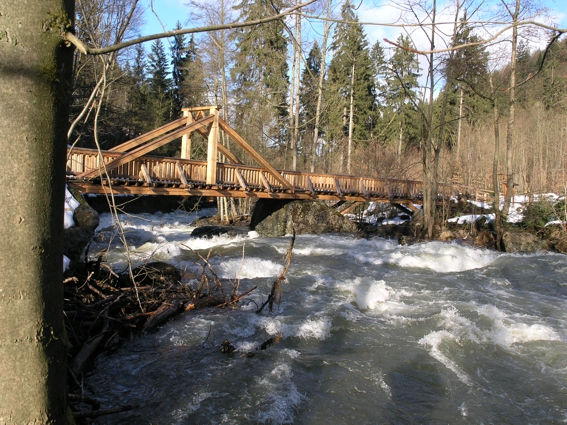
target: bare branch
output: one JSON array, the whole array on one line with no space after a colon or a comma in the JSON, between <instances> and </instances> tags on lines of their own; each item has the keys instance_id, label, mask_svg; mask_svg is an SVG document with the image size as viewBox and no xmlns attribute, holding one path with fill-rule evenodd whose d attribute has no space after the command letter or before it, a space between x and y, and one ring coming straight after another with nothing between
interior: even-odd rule
<instances>
[{"instance_id":1,"label":"bare branch","mask_svg":"<svg viewBox=\"0 0 567 425\"><path fill-rule=\"evenodd\" d=\"M235 22L227 24L215 25L193 28L188 28L170 31L141 37L103 48L91 48L71 33L64 34L64 40L76 46L81 53L91 55L99 55L117 51L121 49L129 47L133 45L157 39L187 34L216 31L226 29L231 29L240 28L257 25L281 19L291 14L295 11L311 4L317 0L310 0L305 3L299 4L277 15L253 21Z\"/></svg>"}]
</instances>

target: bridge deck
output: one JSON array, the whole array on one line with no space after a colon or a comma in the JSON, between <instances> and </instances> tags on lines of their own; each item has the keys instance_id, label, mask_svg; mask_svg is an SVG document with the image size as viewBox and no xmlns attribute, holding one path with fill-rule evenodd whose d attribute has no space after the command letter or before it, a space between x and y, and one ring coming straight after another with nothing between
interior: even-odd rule
<instances>
[{"instance_id":1,"label":"bridge deck","mask_svg":"<svg viewBox=\"0 0 567 425\"><path fill-rule=\"evenodd\" d=\"M108 151L80 148L69 148L67 163L67 183L85 193L105 194L111 190L116 194L201 196L288 199L365 201L393 202L410 206L421 202L423 184L419 181L401 180L276 170L268 163L218 115L218 107L184 108L184 117ZM260 166L244 165L235 155L217 141L220 129L256 161ZM204 161L190 159L190 134L195 131L208 138L208 160ZM183 136L182 158L152 156L147 153ZM453 195L453 187L443 184L438 187L443 198ZM231 164L218 162L218 152L230 160Z\"/></svg>"}]
</instances>

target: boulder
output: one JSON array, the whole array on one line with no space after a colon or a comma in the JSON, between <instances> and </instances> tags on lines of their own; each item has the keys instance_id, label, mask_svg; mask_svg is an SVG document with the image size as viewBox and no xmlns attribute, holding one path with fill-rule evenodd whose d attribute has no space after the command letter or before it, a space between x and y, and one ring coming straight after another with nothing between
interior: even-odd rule
<instances>
[{"instance_id":1,"label":"boulder","mask_svg":"<svg viewBox=\"0 0 567 425\"><path fill-rule=\"evenodd\" d=\"M65 229L63 234L64 244L64 255L70 259L72 264L80 260L82 254L85 248L90 242L94 235L95 231L99 224L99 216L97 212L87 204L82 196L78 193L73 192L73 196L79 201L80 205L75 209L73 218L75 226Z\"/></svg>"},{"instance_id":2,"label":"boulder","mask_svg":"<svg viewBox=\"0 0 567 425\"><path fill-rule=\"evenodd\" d=\"M357 232L357 225L334 209L321 202L307 201L294 201L284 205L284 206L264 218L256 224L253 229L263 236L274 237L279 237L292 233L294 229L297 234L317 234L341 232Z\"/></svg>"},{"instance_id":3,"label":"boulder","mask_svg":"<svg viewBox=\"0 0 567 425\"><path fill-rule=\"evenodd\" d=\"M564 253L562 254L567 254L567 238L563 238L565 239L561 239L558 243L555 244L555 249L559 252Z\"/></svg>"},{"instance_id":4,"label":"boulder","mask_svg":"<svg viewBox=\"0 0 567 425\"><path fill-rule=\"evenodd\" d=\"M525 253L548 250L548 245L531 233L521 232L504 232L502 239L503 250L510 253L525 252Z\"/></svg>"},{"instance_id":5,"label":"boulder","mask_svg":"<svg viewBox=\"0 0 567 425\"><path fill-rule=\"evenodd\" d=\"M72 263L78 262L85 248L92 238L95 232L89 229L77 226L73 226L64 230L63 237L64 235L64 255L68 257Z\"/></svg>"},{"instance_id":6,"label":"boulder","mask_svg":"<svg viewBox=\"0 0 567 425\"><path fill-rule=\"evenodd\" d=\"M92 230L94 232L99 224L99 214L92 208L86 204L82 204L74 210L74 221L76 226Z\"/></svg>"},{"instance_id":7,"label":"boulder","mask_svg":"<svg viewBox=\"0 0 567 425\"><path fill-rule=\"evenodd\" d=\"M496 237L495 239L495 234L489 230L483 230L478 233L478 234L474 239L474 244L475 246L484 247L493 247L495 243Z\"/></svg>"},{"instance_id":8,"label":"boulder","mask_svg":"<svg viewBox=\"0 0 567 425\"><path fill-rule=\"evenodd\" d=\"M454 239L455 237L454 233L452 231L448 230L442 230L438 237L438 240L443 241L449 241Z\"/></svg>"},{"instance_id":9,"label":"boulder","mask_svg":"<svg viewBox=\"0 0 567 425\"><path fill-rule=\"evenodd\" d=\"M194 237L210 239L214 236L224 235L225 234L231 237L235 237L239 235L248 235L248 229L242 227L220 226L216 226L208 225L199 227L193 230L192 235Z\"/></svg>"}]
</instances>

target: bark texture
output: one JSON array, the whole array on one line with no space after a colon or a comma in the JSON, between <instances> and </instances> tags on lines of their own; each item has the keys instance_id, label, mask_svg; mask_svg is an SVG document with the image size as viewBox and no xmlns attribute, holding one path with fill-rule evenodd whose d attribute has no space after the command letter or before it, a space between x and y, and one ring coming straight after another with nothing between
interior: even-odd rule
<instances>
[{"instance_id":1,"label":"bark texture","mask_svg":"<svg viewBox=\"0 0 567 425\"><path fill-rule=\"evenodd\" d=\"M0 252L0 378L0 424L48 423L53 424L66 423L66 337L63 319L62 242L66 143L67 109L71 79L72 49L60 42L63 31L73 23L73 0L44 0L38 1L4 0L0 4L0 147L4 166L0 178L0 234L2 245Z\"/></svg>"}]
</instances>

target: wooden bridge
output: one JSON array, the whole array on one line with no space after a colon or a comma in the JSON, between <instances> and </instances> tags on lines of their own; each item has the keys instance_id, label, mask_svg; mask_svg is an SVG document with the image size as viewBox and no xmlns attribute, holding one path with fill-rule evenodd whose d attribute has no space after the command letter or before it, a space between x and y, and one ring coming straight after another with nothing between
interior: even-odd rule
<instances>
[{"instance_id":1,"label":"wooden bridge","mask_svg":"<svg viewBox=\"0 0 567 425\"><path fill-rule=\"evenodd\" d=\"M421 203L423 182L415 181L276 170L219 116L219 106L208 107L183 108L183 117L141 136L108 150L69 148L67 160L67 183L85 193L103 194L111 191L115 194L197 196L310 200L374 201L404 204L415 211L414 203ZM191 160L191 135L196 131L208 140L207 161ZM246 165L226 147L218 142L221 130L259 165L255 166ZM182 137L181 158L164 157L148 155L152 151ZM453 186L441 184L439 188L441 197L453 195ZM219 152L231 163L218 162Z\"/></svg>"}]
</instances>

